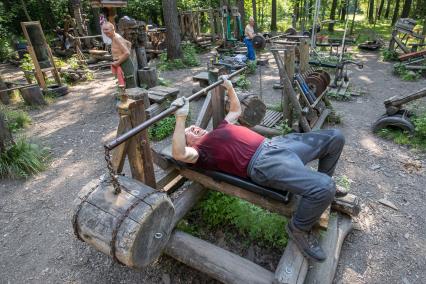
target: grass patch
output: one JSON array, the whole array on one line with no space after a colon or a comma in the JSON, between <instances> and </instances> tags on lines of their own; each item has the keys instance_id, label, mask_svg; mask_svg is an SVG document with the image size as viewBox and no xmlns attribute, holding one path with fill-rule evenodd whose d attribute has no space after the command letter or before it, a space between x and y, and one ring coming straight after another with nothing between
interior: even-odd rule
<instances>
[{"instance_id":1,"label":"grass patch","mask_svg":"<svg viewBox=\"0 0 426 284\"><path fill-rule=\"evenodd\" d=\"M257 241L259 244L275 248L283 248L287 243L288 238L284 229L287 222L287 219L277 214L269 212L259 207L235 197L229 196L219 192L211 191L204 200L199 203L196 208L189 213L186 220L181 221L178 228L187 232L198 236L202 235L204 231L210 231L213 229L225 228L229 231L234 231L238 232L241 238L250 242Z\"/></svg>"},{"instance_id":2,"label":"grass patch","mask_svg":"<svg viewBox=\"0 0 426 284\"><path fill-rule=\"evenodd\" d=\"M345 175L341 175L343 176L336 177L335 180L336 184L342 187L347 190L350 190L351 184L351 180Z\"/></svg>"},{"instance_id":3,"label":"grass patch","mask_svg":"<svg viewBox=\"0 0 426 284\"><path fill-rule=\"evenodd\" d=\"M31 118L28 114L28 113L22 110L11 110L4 107L0 107L0 111L4 113L5 114L6 122L10 131L13 133L17 132L17 131L26 127L32 122Z\"/></svg>"},{"instance_id":4,"label":"grass patch","mask_svg":"<svg viewBox=\"0 0 426 284\"><path fill-rule=\"evenodd\" d=\"M48 149L40 147L41 146L28 142L25 138L20 138L16 143L11 145L4 153L0 154L0 178L10 178L15 179L22 178L26 178L33 174L39 173L47 167L48 159Z\"/></svg>"},{"instance_id":5,"label":"grass patch","mask_svg":"<svg viewBox=\"0 0 426 284\"><path fill-rule=\"evenodd\" d=\"M402 80L407 81L416 81L421 78L421 74L420 72L416 72L411 70L407 70L405 65L401 63L395 63L393 67L393 73L401 78Z\"/></svg>"},{"instance_id":6,"label":"grass patch","mask_svg":"<svg viewBox=\"0 0 426 284\"><path fill-rule=\"evenodd\" d=\"M182 58L180 59L169 60L166 53L164 53L160 54L160 61L158 65L157 64L157 69L161 71L168 70L185 69L183 68L199 66L200 64L198 57L196 48L191 44L182 44Z\"/></svg>"},{"instance_id":7,"label":"grass patch","mask_svg":"<svg viewBox=\"0 0 426 284\"><path fill-rule=\"evenodd\" d=\"M399 56L397 52L396 51L392 51L388 49L384 49L386 50L383 50L382 55L383 61L394 61L398 60L398 56Z\"/></svg>"}]
</instances>

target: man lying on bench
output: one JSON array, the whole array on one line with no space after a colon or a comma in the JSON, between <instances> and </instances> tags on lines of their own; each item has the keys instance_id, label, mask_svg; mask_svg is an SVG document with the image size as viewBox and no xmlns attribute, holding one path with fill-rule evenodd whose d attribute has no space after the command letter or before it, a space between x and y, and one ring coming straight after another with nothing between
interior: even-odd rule
<instances>
[{"instance_id":1,"label":"man lying on bench","mask_svg":"<svg viewBox=\"0 0 426 284\"><path fill-rule=\"evenodd\" d=\"M185 129L185 122L189 109L189 101L183 97L174 101L171 105L182 106L175 112L176 122L172 145L172 154L174 159L205 169L223 172L244 178L249 178L257 184L279 190L285 190L301 196L301 200L295 213L286 228L289 235L294 241L305 256L317 261L323 261L327 258L316 238L311 232L312 227L318 220L323 212L331 203L335 196L343 196L348 192L336 191L336 187L331 177L335 169L344 145L344 138L339 130L322 130L305 133L293 133L268 139L245 127L235 125L241 113L241 106L231 82L224 76L224 83L230 103L230 109L224 120L213 130L209 132L199 127L193 125ZM319 158L318 172L304 166L309 162Z\"/></svg>"}]
</instances>

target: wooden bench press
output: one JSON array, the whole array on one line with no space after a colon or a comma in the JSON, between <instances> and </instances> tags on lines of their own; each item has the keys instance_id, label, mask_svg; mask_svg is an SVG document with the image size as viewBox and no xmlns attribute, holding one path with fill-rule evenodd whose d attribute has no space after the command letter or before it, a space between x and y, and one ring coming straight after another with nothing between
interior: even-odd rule
<instances>
[{"instance_id":1,"label":"wooden bench press","mask_svg":"<svg viewBox=\"0 0 426 284\"><path fill-rule=\"evenodd\" d=\"M215 245L174 229L176 225L207 191L207 188L216 190L239 197L269 210L290 217L297 203L297 198L255 184L249 181L221 173L197 170L174 163L164 153L159 155L147 150L149 143L145 133L148 126L173 113L178 107L171 107L161 114L144 121L144 111L136 110L142 123L105 145L106 159L110 170L115 167L109 157L109 151L129 140L139 145L135 155L142 155L141 169L144 173L138 175L138 180L119 175L112 175L91 182L82 189L77 199L72 222L76 236L102 252L113 257L116 261L136 269L142 268L152 263L163 253L168 255L225 283L304 283L312 283L318 279L323 283L332 283L340 251L343 240L352 227L351 219L339 213L330 217L327 231L321 243L329 256L325 263L312 263L308 270L308 262L296 247L294 243L290 240L275 272L270 271L248 260ZM152 170L151 154L156 164L169 165L172 169L165 177L157 182L146 178ZM352 195L353 200L334 202L332 208L345 212L359 212L358 200ZM179 175L192 181L187 188L175 194L154 189L176 187L182 180ZM203 125L208 123L208 117L212 116L214 125L220 117L214 110L212 115L205 107L198 119ZM216 106L221 94L217 87L222 83L220 81L212 84L211 106ZM231 77L241 72L237 70ZM136 116L130 112L130 117Z\"/></svg>"}]
</instances>

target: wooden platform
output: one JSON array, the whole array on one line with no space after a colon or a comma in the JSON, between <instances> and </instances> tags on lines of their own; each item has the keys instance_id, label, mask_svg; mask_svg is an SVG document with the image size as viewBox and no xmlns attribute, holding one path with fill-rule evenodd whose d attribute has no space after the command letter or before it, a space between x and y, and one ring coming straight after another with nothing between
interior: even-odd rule
<instances>
[{"instance_id":1,"label":"wooden platform","mask_svg":"<svg viewBox=\"0 0 426 284\"><path fill-rule=\"evenodd\" d=\"M261 125L265 127L272 128L276 125L283 119L283 115L282 112L275 111L273 110L267 109L266 112L265 116L263 120L260 124Z\"/></svg>"},{"instance_id":2,"label":"wooden platform","mask_svg":"<svg viewBox=\"0 0 426 284\"><path fill-rule=\"evenodd\" d=\"M208 72L204 71L205 72L201 72L193 76L193 81L198 82L199 82L200 87L204 88L205 87L209 85L209 76Z\"/></svg>"},{"instance_id":3,"label":"wooden platform","mask_svg":"<svg viewBox=\"0 0 426 284\"><path fill-rule=\"evenodd\" d=\"M166 100L172 100L176 99L178 92L179 94L179 89L175 88L168 87L162 86L157 86L152 88L148 89L148 96L151 103L161 103L165 101Z\"/></svg>"}]
</instances>

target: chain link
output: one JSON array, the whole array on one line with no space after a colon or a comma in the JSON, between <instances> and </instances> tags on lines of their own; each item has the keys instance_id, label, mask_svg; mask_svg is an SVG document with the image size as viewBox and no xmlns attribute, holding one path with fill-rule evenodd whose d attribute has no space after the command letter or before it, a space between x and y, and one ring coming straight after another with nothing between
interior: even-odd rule
<instances>
[{"instance_id":1,"label":"chain link","mask_svg":"<svg viewBox=\"0 0 426 284\"><path fill-rule=\"evenodd\" d=\"M110 151L106 146L105 148L105 159L107 163L107 167L111 180L114 190L114 194L118 195L121 191L121 187L116 176L115 170L114 170L111 159Z\"/></svg>"}]
</instances>

